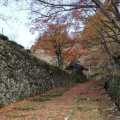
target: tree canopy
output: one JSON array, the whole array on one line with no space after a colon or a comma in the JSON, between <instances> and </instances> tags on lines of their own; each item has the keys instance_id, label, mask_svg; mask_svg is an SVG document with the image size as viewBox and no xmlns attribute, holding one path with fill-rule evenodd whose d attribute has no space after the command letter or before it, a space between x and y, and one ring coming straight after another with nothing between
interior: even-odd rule
<instances>
[{"instance_id":1,"label":"tree canopy","mask_svg":"<svg viewBox=\"0 0 120 120\"><path fill-rule=\"evenodd\" d=\"M39 35L38 44L34 47L38 47L46 48L52 51L57 55L58 55L58 62L63 56L61 55L63 47L68 39L72 39L73 40L77 43L82 45L85 46L89 45L89 47L96 44L102 46L103 49L107 52L111 59L114 59L114 57L117 57L116 51L118 52L120 48L119 49L120 39L119 40L120 32L120 2L117 0L64 0L54 0L56 1L48 0L30 0L32 1L28 3L32 6L29 9L31 10L30 17L32 21L31 24L32 27L31 30L33 32L36 30L40 32L40 37ZM5 0L3 3L7 5L12 0ZM22 1L16 0L14 0L20 2ZM61 57L59 60L60 55Z\"/></svg>"}]
</instances>

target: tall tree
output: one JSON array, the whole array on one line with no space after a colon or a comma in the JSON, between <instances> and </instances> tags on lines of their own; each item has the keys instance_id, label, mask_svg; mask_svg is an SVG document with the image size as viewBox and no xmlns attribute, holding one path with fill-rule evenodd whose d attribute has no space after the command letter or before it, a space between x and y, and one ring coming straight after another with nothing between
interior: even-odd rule
<instances>
[{"instance_id":1,"label":"tall tree","mask_svg":"<svg viewBox=\"0 0 120 120\"><path fill-rule=\"evenodd\" d=\"M114 27L111 23L104 15L99 12L98 11L95 15L91 16L89 16L86 20L84 29L82 33L82 38L84 42L89 43L101 45L108 54L112 60L113 59L118 55L117 53L116 55L116 50L119 54L120 52L120 48L119 45L120 43L119 34L118 30L114 28Z\"/></svg>"},{"instance_id":2,"label":"tall tree","mask_svg":"<svg viewBox=\"0 0 120 120\"><path fill-rule=\"evenodd\" d=\"M46 30L43 34L44 35L40 36L36 44L37 45L33 47L41 48L45 50L50 52L52 54L56 55L57 60L57 64L61 69L63 66L63 62L64 58L70 50L72 48L73 44L73 42L69 36L67 32L67 29L68 25L66 24L60 24L58 21L56 24L52 24L52 23L47 24L48 26ZM67 48L68 48L67 51L63 50L63 49Z\"/></svg>"}]
</instances>

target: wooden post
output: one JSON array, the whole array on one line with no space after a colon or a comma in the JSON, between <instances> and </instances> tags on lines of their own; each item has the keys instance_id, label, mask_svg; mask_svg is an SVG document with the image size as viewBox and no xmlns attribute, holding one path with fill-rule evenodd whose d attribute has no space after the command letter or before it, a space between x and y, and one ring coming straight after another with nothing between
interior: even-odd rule
<instances>
[{"instance_id":1,"label":"wooden post","mask_svg":"<svg viewBox=\"0 0 120 120\"><path fill-rule=\"evenodd\" d=\"M3 27L2 29L2 36L3 34Z\"/></svg>"}]
</instances>

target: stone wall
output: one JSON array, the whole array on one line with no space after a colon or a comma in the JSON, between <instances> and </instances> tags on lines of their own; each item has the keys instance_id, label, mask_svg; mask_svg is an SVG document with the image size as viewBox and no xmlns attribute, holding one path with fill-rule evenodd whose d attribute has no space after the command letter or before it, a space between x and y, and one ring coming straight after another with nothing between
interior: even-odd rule
<instances>
[{"instance_id":1,"label":"stone wall","mask_svg":"<svg viewBox=\"0 0 120 120\"><path fill-rule=\"evenodd\" d=\"M111 95L115 97L115 101L119 109L120 109L120 75L109 75L108 79L109 79L106 84L109 92L111 93L109 94L113 94Z\"/></svg>"},{"instance_id":2,"label":"stone wall","mask_svg":"<svg viewBox=\"0 0 120 120\"><path fill-rule=\"evenodd\" d=\"M29 55L22 50L21 50L17 47L9 42L8 41L0 40L0 108L1 108L14 102L19 101L30 96L36 95L36 94L45 92L46 91L49 89L66 84L70 84L76 81L74 77L67 73L63 71L56 67L51 66L48 64L35 58L36 57L30 57L30 55Z\"/></svg>"}]
</instances>

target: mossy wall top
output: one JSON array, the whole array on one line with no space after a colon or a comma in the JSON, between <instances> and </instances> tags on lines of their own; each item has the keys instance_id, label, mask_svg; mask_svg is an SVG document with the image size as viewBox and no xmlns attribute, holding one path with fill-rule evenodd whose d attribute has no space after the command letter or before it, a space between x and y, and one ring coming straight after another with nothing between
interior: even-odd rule
<instances>
[{"instance_id":1,"label":"mossy wall top","mask_svg":"<svg viewBox=\"0 0 120 120\"><path fill-rule=\"evenodd\" d=\"M110 93L115 97L115 101L119 109L120 109L120 75L113 74L112 76L112 74L108 76L110 77L108 79L110 80L107 81L107 85L109 86L107 86Z\"/></svg>"},{"instance_id":2,"label":"mossy wall top","mask_svg":"<svg viewBox=\"0 0 120 120\"><path fill-rule=\"evenodd\" d=\"M0 108L11 103L21 100L27 97L32 96L36 94L44 92L51 88L63 85L72 83L76 81L75 78L74 78L67 73L63 71L56 67L51 66L44 62L36 59L37 58L31 57L26 53L14 45L6 41L2 40L0 40Z\"/></svg>"}]
</instances>

